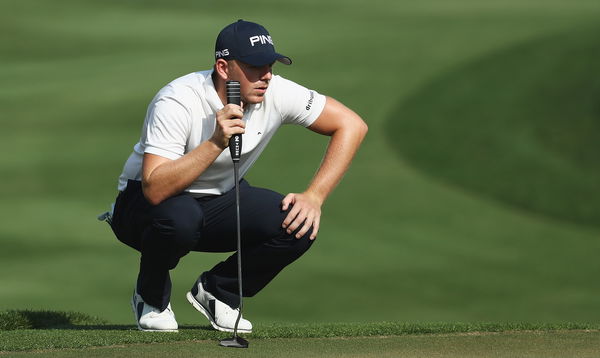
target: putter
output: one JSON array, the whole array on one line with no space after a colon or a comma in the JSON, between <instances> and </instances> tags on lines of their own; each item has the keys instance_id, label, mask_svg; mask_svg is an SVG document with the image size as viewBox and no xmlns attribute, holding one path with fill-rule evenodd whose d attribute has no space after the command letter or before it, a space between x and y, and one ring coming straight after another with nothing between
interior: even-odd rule
<instances>
[{"instance_id":1,"label":"putter","mask_svg":"<svg viewBox=\"0 0 600 358\"><path fill-rule=\"evenodd\" d=\"M243 299L242 285L241 243L239 192L239 169L238 167L241 153L242 143L242 138L241 134L236 134L229 139L229 147L231 155L233 161L235 186L236 202L237 237L237 260L238 272L239 304L238 315L234 327L233 337L219 341L220 346L238 348L248 348L249 344L247 340L237 335L238 326L242 313L242 297ZM227 103L241 105L240 88L240 83L237 81L226 81Z\"/></svg>"}]
</instances>

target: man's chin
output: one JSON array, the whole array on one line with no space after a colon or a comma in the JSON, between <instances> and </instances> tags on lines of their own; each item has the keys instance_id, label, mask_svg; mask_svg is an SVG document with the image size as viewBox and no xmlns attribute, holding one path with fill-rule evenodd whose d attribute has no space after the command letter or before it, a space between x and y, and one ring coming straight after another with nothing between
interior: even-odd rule
<instances>
[{"instance_id":1,"label":"man's chin","mask_svg":"<svg viewBox=\"0 0 600 358\"><path fill-rule=\"evenodd\" d=\"M244 102L248 104L258 104L263 102L264 100L264 95L255 95L253 96L248 96L244 98Z\"/></svg>"}]
</instances>

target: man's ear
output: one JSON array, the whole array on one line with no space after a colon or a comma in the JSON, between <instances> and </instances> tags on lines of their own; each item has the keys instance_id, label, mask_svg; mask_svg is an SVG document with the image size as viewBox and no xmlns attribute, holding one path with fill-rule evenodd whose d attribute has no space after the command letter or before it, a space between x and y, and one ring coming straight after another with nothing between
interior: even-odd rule
<instances>
[{"instance_id":1,"label":"man's ear","mask_svg":"<svg viewBox=\"0 0 600 358\"><path fill-rule=\"evenodd\" d=\"M229 72L230 70L229 65L227 61L223 59L217 59L215 63L215 71L218 75L221 78L225 81L229 79Z\"/></svg>"}]
</instances>

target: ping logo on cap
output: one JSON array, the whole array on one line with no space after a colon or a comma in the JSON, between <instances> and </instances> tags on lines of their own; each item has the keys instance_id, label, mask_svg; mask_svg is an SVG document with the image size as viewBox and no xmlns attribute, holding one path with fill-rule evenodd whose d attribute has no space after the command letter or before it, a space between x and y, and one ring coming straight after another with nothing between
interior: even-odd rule
<instances>
[{"instance_id":1,"label":"ping logo on cap","mask_svg":"<svg viewBox=\"0 0 600 358\"><path fill-rule=\"evenodd\" d=\"M229 56L229 49L222 49L224 50L216 51L215 54L216 58L220 58L224 57Z\"/></svg>"},{"instance_id":2,"label":"ping logo on cap","mask_svg":"<svg viewBox=\"0 0 600 358\"><path fill-rule=\"evenodd\" d=\"M270 35L254 35L256 36L251 36L249 39L250 42L253 47L255 46L255 43L259 42L263 45L267 43L274 45L273 41Z\"/></svg>"}]
</instances>

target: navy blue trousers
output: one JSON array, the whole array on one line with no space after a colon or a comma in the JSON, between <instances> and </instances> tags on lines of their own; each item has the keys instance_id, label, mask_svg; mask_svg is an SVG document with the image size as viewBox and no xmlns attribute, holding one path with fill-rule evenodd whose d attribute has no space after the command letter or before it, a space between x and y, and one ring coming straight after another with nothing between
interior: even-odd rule
<instances>
[{"instance_id":1,"label":"navy blue trousers","mask_svg":"<svg viewBox=\"0 0 600 358\"><path fill-rule=\"evenodd\" d=\"M141 253L137 290L146 303L165 310L170 300L171 290L170 270L176 267L180 259L191 251L210 252L237 252L237 233L234 189L221 195L196 198L184 193L169 198L154 207L143 196L141 182L130 180L126 189L118 195L115 205L111 227L119 240ZM260 291L285 267L297 259L310 248L313 241L309 239L311 230L299 239L294 238L295 232L289 235L281 226L288 212L281 210L282 195L273 191L251 186L244 179L240 183L240 212L242 248L243 294L249 298ZM202 275L203 286L218 299L235 308L239 306L237 275L237 253L235 253Z\"/></svg>"}]
</instances>

